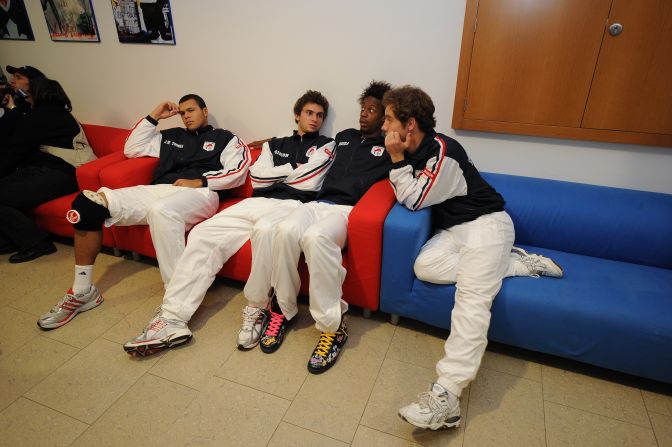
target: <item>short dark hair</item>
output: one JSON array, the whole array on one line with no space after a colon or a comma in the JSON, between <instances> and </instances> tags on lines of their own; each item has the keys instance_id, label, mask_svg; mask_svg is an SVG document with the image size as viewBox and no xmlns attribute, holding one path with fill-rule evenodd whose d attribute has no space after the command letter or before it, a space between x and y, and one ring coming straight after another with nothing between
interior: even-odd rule
<instances>
[{"instance_id":1,"label":"short dark hair","mask_svg":"<svg viewBox=\"0 0 672 447\"><path fill-rule=\"evenodd\" d=\"M411 117L416 120L421 131L426 132L433 130L436 125L436 120L434 116L435 108L431 98L424 91L417 87L409 85L400 87L389 90L383 97L383 103L384 107L391 106L397 118L405 125Z\"/></svg>"},{"instance_id":2,"label":"short dark hair","mask_svg":"<svg viewBox=\"0 0 672 447\"><path fill-rule=\"evenodd\" d=\"M53 80L46 78L35 78L30 80L29 90L33 106L37 106L43 104L55 104L63 106L68 111L72 110L71 102L69 98L58 81Z\"/></svg>"},{"instance_id":3,"label":"short dark hair","mask_svg":"<svg viewBox=\"0 0 672 447\"><path fill-rule=\"evenodd\" d=\"M366 97L371 97L376 98L382 102L384 94L392 88L390 84L384 81L380 81L372 80L368 86L363 91L359 98L359 102L362 103Z\"/></svg>"},{"instance_id":4,"label":"short dark hair","mask_svg":"<svg viewBox=\"0 0 672 447\"><path fill-rule=\"evenodd\" d=\"M310 103L314 103L319 105L323 107L325 120L328 114L329 104L328 100L318 91L312 90L308 90L297 100L294 106L293 110L295 115L300 115L303 108L306 104ZM295 118L295 122L299 123L298 122Z\"/></svg>"},{"instance_id":5,"label":"short dark hair","mask_svg":"<svg viewBox=\"0 0 672 447\"><path fill-rule=\"evenodd\" d=\"M207 106L205 102L202 97L196 94L186 94L179 100L178 104L180 104L189 100L195 100L198 105L201 109L205 109Z\"/></svg>"}]
</instances>

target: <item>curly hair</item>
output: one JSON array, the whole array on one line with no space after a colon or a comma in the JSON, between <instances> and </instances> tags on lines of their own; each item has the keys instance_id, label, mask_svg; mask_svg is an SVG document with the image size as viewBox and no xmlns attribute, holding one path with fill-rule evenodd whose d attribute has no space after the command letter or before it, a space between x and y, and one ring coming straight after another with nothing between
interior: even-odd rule
<instances>
[{"instance_id":1,"label":"curly hair","mask_svg":"<svg viewBox=\"0 0 672 447\"><path fill-rule=\"evenodd\" d=\"M205 109L207 107L205 102L203 98L200 96L196 94L186 94L178 101L178 105L189 100L194 100L201 109Z\"/></svg>"},{"instance_id":2,"label":"curly hair","mask_svg":"<svg viewBox=\"0 0 672 447\"><path fill-rule=\"evenodd\" d=\"M359 98L359 102L362 103L366 97L372 97L382 101L384 94L392 88L390 84L384 81L380 81L372 80L362 93Z\"/></svg>"},{"instance_id":3,"label":"curly hair","mask_svg":"<svg viewBox=\"0 0 672 447\"><path fill-rule=\"evenodd\" d=\"M43 104L56 104L64 107L69 113L72 109L71 101L58 81L45 78L35 78L30 81L29 90L33 102L33 106L37 106Z\"/></svg>"},{"instance_id":4,"label":"curly hair","mask_svg":"<svg viewBox=\"0 0 672 447\"><path fill-rule=\"evenodd\" d=\"M310 103L314 103L319 105L323 107L324 111L324 120L328 116L329 103L326 97L325 97L318 91L312 90L308 90L297 100L294 106L293 110L295 115L300 115L303 108L306 104ZM295 118L295 122L299 122Z\"/></svg>"},{"instance_id":5,"label":"curly hair","mask_svg":"<svg viewBox=\"0 0 672 447\"><path fill-rule=\"evenodd\" d=\"M435 108L431 98L420 88L409 85L400 87L389 90L383 97L383 103L384 107L391 106L397 118L405 125L411 117L415 119L421 131L426 132L433 130L436 125L436 120L434 116Z\"/></svg>"}]
</instances>

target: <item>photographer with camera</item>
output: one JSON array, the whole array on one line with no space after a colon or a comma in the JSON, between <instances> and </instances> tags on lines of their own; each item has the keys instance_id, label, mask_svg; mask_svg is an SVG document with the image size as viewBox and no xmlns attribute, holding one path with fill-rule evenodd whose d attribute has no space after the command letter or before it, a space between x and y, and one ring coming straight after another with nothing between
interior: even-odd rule
<instances>
[{"instance_id":1,"label":"photographer with camera","mask_svg":"<svg viewBox=\"0 0 672 447\"><path fill-rule=\"evenodd\" d=\"M7 72L12 75L12 79L9 84L0 85L0 91L1 105L4 112L0 118L0 144L5 147L11 134L17 125L16 121L30 112L31 106L27 99L30 89L30 81L34 79L45 78L45 75L39 70L31 66L16 67L10 66L6 66Z\"/></svg>"}]
</instances>

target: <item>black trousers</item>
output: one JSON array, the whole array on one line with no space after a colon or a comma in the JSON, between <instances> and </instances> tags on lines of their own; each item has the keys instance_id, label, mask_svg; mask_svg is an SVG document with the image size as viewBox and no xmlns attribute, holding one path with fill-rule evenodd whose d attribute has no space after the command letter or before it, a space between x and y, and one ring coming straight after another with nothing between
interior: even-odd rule
<instances>
[{"instance_id":1,"label":"black trousers","mask_svg":"<svg viewBox=\"0 0 672 447\"><path fill-rule=\"evenodd\" d=\"M22 250L30 248L48 238L48 233L37 226L32 219L23 212L56 198L78 191L78 187L74 167L71 172L47 167L24 167L0 179L0 240L3 244L10 242Z\"/></svg>"}]
</instances>

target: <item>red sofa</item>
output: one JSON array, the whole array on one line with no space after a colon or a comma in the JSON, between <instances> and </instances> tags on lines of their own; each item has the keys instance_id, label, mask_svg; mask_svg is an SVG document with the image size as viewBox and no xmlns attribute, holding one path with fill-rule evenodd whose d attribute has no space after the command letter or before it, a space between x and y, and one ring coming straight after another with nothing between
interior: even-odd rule
<instances>
[{"instance_id":1,"label":"red sofa","mask_svg":"<svg viewBox=\"0 0 672 447\"><path fill-rule=\"evenodd\" d=\"M94 160L79 167L76 172L78 184L80 191L86 189L96 191L103 185L101 177L103 170L109 166L126 160L123 151L125 141L130 131L126 129L87 124L81 124L92 148L98 159ZM33 211L34 219L40 227L53 234L68 237L74 237L74 231L72 225L65 218L67 211L71 209L72 202L78 193L74 193L47 202L37 207ZM116 246L112 231L106 227L103 232L103 245L114 248Z\"/></svg>"},{"instance_id":2,"label":"red sofa","mask_svg":"<svg viewBox=\"0 0 672 447\"><path fill-rule=\"evenodd\" d=\"M382 232L385 219L395 200L389 181L385 180L374 185L354 208L350 215L348 233L348 245L343 254L343 264L348 271L343 287L343 298L351 304L362 307L366 314L379 308L381 259L382 255ZM151 183L152 172L159 162L156 158L141 158L127 159L123 154L123 146L129 130L83 124L88 138L97 155L101 158L80 167L77 172L80 189L97 190L101 185L113 189ZM127 227L115 226L104 231L104 245L118 249L131 251L136 258L138 254L156 258L148 225L136 225ZM76 193L52 201L37 208L35 212L38 223L52 233L73 237L72 225L65 220L65 215ZM251 264L251 246L249 240L223 267L218 275L245 282L249 275ZM245 184L231 191L230 197L221 201L219 211L228 207L253 194L249 178ZM309 277L305 263L300 260L300 271L302 282L302 293L307 294ZM255 162L261 151L261 147L252 147L252 158Z\"/></svg>"}]
</instances>

